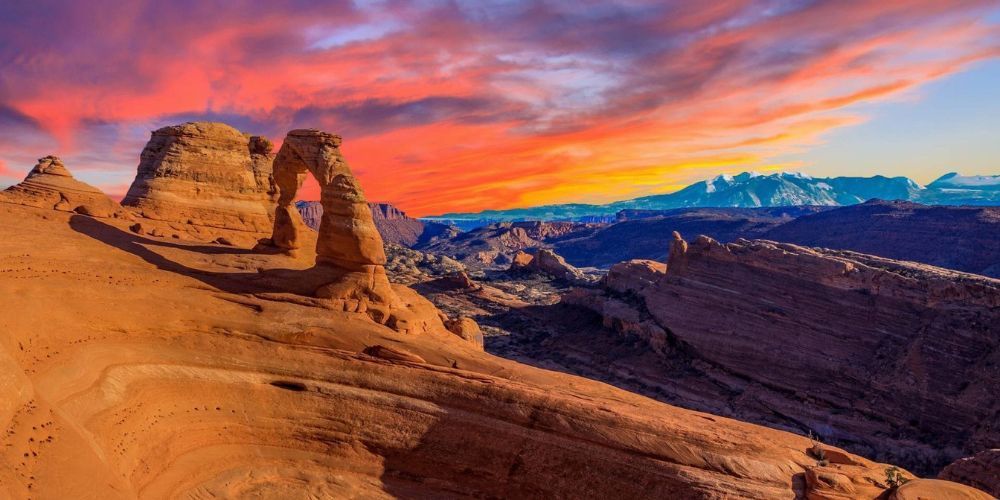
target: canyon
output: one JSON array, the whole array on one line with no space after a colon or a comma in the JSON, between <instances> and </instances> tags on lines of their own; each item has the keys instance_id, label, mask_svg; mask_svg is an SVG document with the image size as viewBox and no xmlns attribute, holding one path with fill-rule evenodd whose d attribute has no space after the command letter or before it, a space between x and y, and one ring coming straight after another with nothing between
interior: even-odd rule
<instances>
[{"instance_id":1,"label":"canyon","mask_svg":"<svg viewBox=\"0 0 1000 500\"><path fill-rule=\"evenodd\" d=\"M316 130L292 130L274 155L269 143L221 124L195 123L157 130L142 155L133 189L121 205L69 180L69 170L51 157L43 158L25 181L0 195L0 294L5 297L0 352L0 419L5 435L0 454L0 491L10 498L337 497L373 498L626 497L705 498L991 498L987 492L871 459L898 458L922 468L995 443L997 402L987 383L997 375L997 280L845 251L824 251L760 240L723 244L707 239L664 241L669 261L616 264L598 284L554 252L532 243L578 237L601 226L537 224L497 226L502 249L489 240L473 245L497 267L499 256L514 252L502 270L464 265L487 259L455 259L389 241L340 151L341 137ZM598 368L597 355L616 358L625 346L647 359L659 393L649 397L561 371L576 357L578 371L622 370L621 359ZM322 190L319 230L309 229L293 199L307 175L315 176ZM857 327L843 317L846 310L864 312L868 324ZM982 474L970 465L953 476L968 483ZM836 447L839 443L871 445L858 454ZM510 359L494 356L499 341L510 344ZM539 348L551 351L554 362L533 357ZM618 342L618 347L594 353L600 342Z\"/></svg>"}]
</instances>

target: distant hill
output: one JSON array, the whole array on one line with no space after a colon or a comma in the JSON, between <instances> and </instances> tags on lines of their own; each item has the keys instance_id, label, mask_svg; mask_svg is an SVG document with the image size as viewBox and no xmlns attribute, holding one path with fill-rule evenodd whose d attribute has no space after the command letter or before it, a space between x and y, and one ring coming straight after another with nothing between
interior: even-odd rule
<instances>
[{"instance_id":1,"label":"distant hill","mask_svg":"<svg viewBox=\"0 0 1000 500\"><path fill-rule=\"evenodd\" d=\"M1000 278L1000 207L948 206L927 206L910 202L874 200L863 204L826 211L802 217L776 227L763 234L766 239L809 246L856 251L899 260L907 260Z\"/></svg>"},{"instance_id":2,"label":"distant hill","mask_svg":"<svg viewBox=\"0 0 1000 500\"><path fill-rule=\"evenodd\" d=\"M687 208L667 210L626 210L618 213L618 223L602 228L584 237L555 242L553 248L570 263L577 266L606 267L618 262L633 259L665 260L668 253L671 233L677 231L692 238L704 234L722 242L730 242L740 238L759 238L770 230L806 214L813 214L833 207L807 207L729 208Z\"/></svg>"},{"instance_id":3,"label":"distant hill","mask_svg":"<svg viewBox=\"0 0 1000 500\"><path fill-rule=\"evenodd\" d=\"M649 196L602 205L573 204L553 205L505 210L490 210L477 213L451 213L425 219L453 223L465 230L502 221L547 220L562 220L596 222L608 222L618 211L632 209L664 210L680 208L705 207L747 208L789 206L844 206L857 204L872 199L906 200L929 204L958 205L1000 205L1000 176L963 176L953 173L944 176L925 187L906 177L887 177L883 176L815 178L804 174L783 172L770 174L747 172L734 176L722 175L692 184L674 193Z\"/></svg>"}]
</instances>

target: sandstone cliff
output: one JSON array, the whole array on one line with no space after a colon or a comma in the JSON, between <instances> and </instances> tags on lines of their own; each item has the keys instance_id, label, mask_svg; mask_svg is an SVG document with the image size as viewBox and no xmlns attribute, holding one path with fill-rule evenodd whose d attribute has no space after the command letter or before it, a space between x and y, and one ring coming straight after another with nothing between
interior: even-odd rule
<instances>
[{"instance_id":1,"label":"sandstone cliff","mask_svg":"<svg viewBox=\"0 0 1000 500\"><path fill-rule=\"evenodd\" d=\"M603 291L579 290L567 296L565 302L583 305L601 314L605 325L642 340L666 362L691 369L724 389L711 399L725 401L726 412L748 419L818 435L859 452L902 464L931 473L958 457L1000 444L996 423L1000 404L993 388L1000 360L1000 281L923 265L901 262L852 252L819 250L761 240L722 244L703 236L689 245L677 235L668 266L640 260L616 265L609 271ZM712 408L717 404L691 387L672 395L696 408ZM704 388L714 395L718 388Z\"/></svg>"},{"instance_id":2,"label":"sandstone cliff","mask_svg":"<svg viewBox=\"0 0 1000 500\"><path fill-rule=\"evenodd\" d=\"M267 139L248 135L222 123L194 122L159 129L153 132L141 155L136 177L122 202L125 206L133 208L144 217L154 220L262 234L270 230L273 218L273 189L270 181L273 146Z\"/></svg>"}]
</instances>

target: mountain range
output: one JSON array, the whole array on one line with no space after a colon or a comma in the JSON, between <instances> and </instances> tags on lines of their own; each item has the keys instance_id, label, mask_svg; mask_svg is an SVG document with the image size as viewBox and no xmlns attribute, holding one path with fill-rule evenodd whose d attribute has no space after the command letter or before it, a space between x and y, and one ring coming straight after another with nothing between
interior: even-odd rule
<instances>
[{"instance_id":1,"label":"mountain range","mask_svg":"<svg viewBox=\"0 0 1000 500\"><path fill-rule=\"evenodd\" d=\"M465 229L502 221L537 220L567 220L593 222L613 220L613 215L622 210L635 209L658 210L699 207L728 207L745 208L810 205L815 206L842 206L858 204L870 199L901 200L943 205L1000 205L1000 175L986 176L964 176L950 172L924 187L907 177L841 177L819 178L800 173L783 172L770 174L745 172L738 175L722 175L692 184L674 193L648 196L601 205L579 204L565 204L503 210L489 210L476 213L450 213L424 219L451 223Z\"/></svg>"}]
</instances>

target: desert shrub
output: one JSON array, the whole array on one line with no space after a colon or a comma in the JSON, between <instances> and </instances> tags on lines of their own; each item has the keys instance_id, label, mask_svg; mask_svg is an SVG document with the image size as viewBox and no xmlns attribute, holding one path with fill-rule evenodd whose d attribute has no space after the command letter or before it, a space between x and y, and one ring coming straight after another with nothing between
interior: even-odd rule
<instances>
[{"instance_id":1,"label":"desert shrub","mask_svg":"<svg viewBox=\"0 0 1000 500\"><path fill-rule=\"evenodd\" d=\"M891 488L896 488L903 485L911 479L905 477L895 465L886 469L886 481L890 489Z\"/></svg>"}]
</instances>

